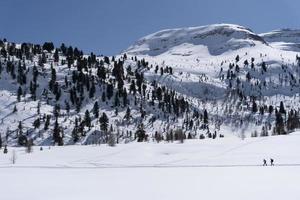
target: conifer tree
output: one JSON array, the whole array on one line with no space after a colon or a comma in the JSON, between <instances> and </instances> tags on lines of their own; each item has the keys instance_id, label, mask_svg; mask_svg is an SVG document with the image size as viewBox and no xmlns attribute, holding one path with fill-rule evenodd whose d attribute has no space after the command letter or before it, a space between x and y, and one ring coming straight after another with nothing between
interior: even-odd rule
<instances>
[{"instance_id":1,"label":"conifer tree","mask_svg":"<svg viewBox=\"0 0 300 200\"><path fill-rule=\"evenodd\" d=\"M99 120L100 124L100 129L106 133L108 130L108 123L109 121L107 116L105 112L103 112L103 113Z\"/></svg>"},{"instance_id":2,"label":"conifer tree","mask_svg":"<svg viewBox=\"0 0 300 200\"><path fill-rule=\"evenodd\" d=\"M59 145L60 141L60 136L61 138L60 133L60 128L58 122L58 121L56 118L53 130L53 139L54 143L58 143Z\"/></svg>"},{"instance_id":3,"label":"conifer tree","mask_svg":"<svg viewBox=\"0 0 300 200\"><path fill-rule=\"evenodd\" d=\"M206 124L208 124L208 114L206 109L205 108L203 118L203 122Z\"/></svg>"},{"instance_id":4,"label":"conifer tree","mask_svg":"<svg viewBox=\"0 0 300 200\"><path fill-rule=\"evenodd\" d=\"M22 93L23 93L22 90L21 86L19 86L17 93L17 98L18 102L20 102Z\"/></svg>"},{"instance_id":5,"label":"conifer tree","mask_svg":"<svg viewBox=\"0 0 300 200\"><path fill-rule=\"evenodd\" d=\"M281 114L285 114L286 113L283 102L281 100L280 105L279 111Z\"/></svg>"},{"instance_id":6,"label":"conifer tree","mask_svg":"<svg viewBox=\"0 0 300 200\"><path fill-rule=\"evenodd\" d=\"M258 111L257 105L255 101L253 99L252 106L252 112L255 113Z\"/></svg>"},{"instance_id":7,"label":"conifer tree","mask_svg":"<svg viewBox=\"0 0 300 200\"><path fill-rule=\"evenodd\" d=\"M33 123L34 128L36 129L40 127L40 118L38 117Z\"/></svg>"},{"instance_id":8,"label":"conifer tree","mask_svg":"<svg viewBox=\"0 0 300 200\"><path fill-rule=\"evenodd\" d=\"M58 63L59 62L59 58L58 49L56 49L54 55L54 62Z\"/></svg>"},{"instance_id":9,"label":"conifer tree","mask_svg":"<svg viewBox=\"0 0 300 200\"><path fill-rule=\"evenodd\" d=\"M50 120L51 116L49 115L47 115L46 120L44 126L44 130L48 130L50 124Z\"/></svg>"},{"instance_id":10,"label":"conifer tree","mask_svg":"<svg viewBox=\"0 0 300 200\"><path fill-rule=\"evenodd\" d=\"M137 138L137 142L142 142L146 140L146 132L145 132L143 124L140 124L138 127L138 128L135 134L138 139Z\"/></svg>"},{"instance_id":11,"label":"conifer tree","mask_svg":"<svg viewBox=\"0 0 300 200\"><path fill-rule=\"evenodd\" d=\"M95 118L98 118L99 116L99 107L98 102L97 100L94 104L93 109L93 113Z\"/></svg>"},{"instance_id":12,"label":"conifer tree","mask_svg":"<svg viewBox=\"0 0 300 200\"><path fill-rule=\"evenodd\" d=\"M124 117L127 121L129 121L131 117L131 111L129 107L127 107L126 113Z\"/></svg>"},{"instance_id":13,"label":"conifer tree","mask_svg":"<svg viewBox=\"0 0 300 200\"><path fill-rule=\"evenodd\" d=\"M90 128L91 126L91 119L89 110L86 110L85 113L84 121L86 126Z\"/></svg>"}]
</instances>

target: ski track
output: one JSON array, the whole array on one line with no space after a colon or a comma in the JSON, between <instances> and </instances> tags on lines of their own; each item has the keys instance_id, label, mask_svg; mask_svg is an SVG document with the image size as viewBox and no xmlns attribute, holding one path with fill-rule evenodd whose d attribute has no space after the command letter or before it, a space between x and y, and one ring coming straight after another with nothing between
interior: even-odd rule
<instances>
[{"instance_id":1,"label":"ski track","mask_svg":"<svg viewBox=\"0 0 300 200\"><path fill-rule=\"evenodd\" d=\"M131 168L228 168L249 167L261 167L265 168L266 167L300 167L300 163L296 163L292 164L285 163L283 164L277 164L273 166L265 166L253 164L246 164L226 165L116 165L106 166L98 165L94 167L82 166L69 166L65 165L49 166L0 166L0 169L111 169L118 168L122 169Z\"/></svg>"}]
</instances>

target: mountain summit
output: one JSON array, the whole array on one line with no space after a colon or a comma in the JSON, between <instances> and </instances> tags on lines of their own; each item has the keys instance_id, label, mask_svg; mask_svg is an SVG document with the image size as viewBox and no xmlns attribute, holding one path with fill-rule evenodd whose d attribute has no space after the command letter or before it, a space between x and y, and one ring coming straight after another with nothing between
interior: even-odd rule
<instances>
[{"instance_id":1,"label":"mountain summit","mask_svg":"<svg viewBox=\"0 0 300 200\"><path fill-rule=\"evenodd\" d=\"M249 29L242 26L229 24L213 24L213 25L194 27L185 28L169 29L164 30L151 34L140 39L131 46L124 52L131 54L156 56L164 53L169 51L173 51L185 45L201 46L208 49L209 54L214 55L219 55L230 50L236 50L241 48L254 46L258 44L262 44L267 45L267 44L263 38Z\"/></svg>"}]
</instances>

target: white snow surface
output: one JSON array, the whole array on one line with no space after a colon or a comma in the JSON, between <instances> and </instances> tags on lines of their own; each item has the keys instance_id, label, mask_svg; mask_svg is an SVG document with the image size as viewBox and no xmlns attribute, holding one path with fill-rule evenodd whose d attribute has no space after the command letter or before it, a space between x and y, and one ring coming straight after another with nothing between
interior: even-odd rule
<instances>
[{"instance_id":1,"label":"white snow surface","mask_svg":"<svg viewBox=\"0 0 300 200\"><path fill-rule=\"evenodd\" d=\"M299 52L300 50L300 30L288 29L279 29L281 30L277 30L266 33L260 34L261 37L271 45L276 48L277 48L289 51L295 51Z\"/></svg>"},{"instance_id":2,"label":"white snow surface","mask_svg":"<svg viewBox=\"0 0 300 200\"><path fill-rule=\"evenodd\" d=\"M238 25L226 24L215 24L213 25L196 27L192 27L172 29L168 29L164 30L154 33L142 38L135 43L126 50L127 53L139 55L149 55L154 56L159 55L176 47L186 44L201 45L205 45L208 49L209 53L213 55L219 55L229 50L234 50L249 46L254 46L261 43L266 44L264 40L259 36L254 33L249 29Z\"/></svg>"},{"instance_id":3,"label":"white snow surface","mask_svg":"<svg viewBox=\"0 0 300 200\"><path fill-rule=\"evenodd\" d=\"M25 148L9 148L9 154L0 154L0 177L1 199L14 200L23 199L42 200L87 199L143 199L148 200L210 199L214 200L221 199L231 199L235 200L244 199L271 199L275 200L286 199L295 200L300 198L299 190L300 178L300 131L290 135L284 136L238 139L233 137L214 140L189 140L182 144L178 143L140 143L120 144L113 148L105 145L95 146L81 146L45 147L41 152L37 146L31 154L25 153ZM268 160L272 157L275 161L275 166L261 167L263 158ZM17 155L16 163L12 164L10 159L14 150Z\"/></svg>"}]
</instances>

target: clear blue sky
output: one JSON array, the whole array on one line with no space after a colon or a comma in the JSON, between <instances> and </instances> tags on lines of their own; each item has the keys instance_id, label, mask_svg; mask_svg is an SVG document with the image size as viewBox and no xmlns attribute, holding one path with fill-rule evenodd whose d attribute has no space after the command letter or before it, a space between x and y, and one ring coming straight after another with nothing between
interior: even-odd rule
<instances>
[{"instance_id":1,"label":"clear blue sky","mask_svg":"<svg viewBox=\"0 0 300 200\"><path fill-rule=\"evenodd\" d=\"M300 0L294 0L179 0L50 0L0 0L0 38L6 38L11 41L41 43L45 41L52 41L57 45L63 42L78 47L86 52L94 52L97 54L111 55L116 54L125 49L136 40L143 36L162 29L171 28L204 25L214 23L230 23L239 24L250 28L254 31L259 33L281 28L300 28Z\"/></svg>"}]
</instances>

